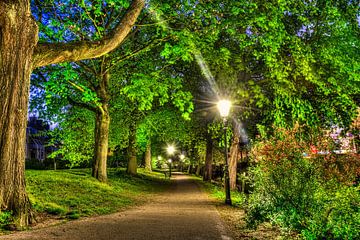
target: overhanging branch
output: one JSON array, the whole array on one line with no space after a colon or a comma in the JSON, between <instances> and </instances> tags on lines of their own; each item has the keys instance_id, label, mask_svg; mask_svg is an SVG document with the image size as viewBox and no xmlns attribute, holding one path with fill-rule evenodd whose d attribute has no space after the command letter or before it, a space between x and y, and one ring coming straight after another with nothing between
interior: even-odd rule
<instances>
[{"instance_id":1,"label":"overhanging branch","mask_svg":"<svg viewBox=\"0 0 360 240\"><path fill-rule=\"evenodd\" d=\"M114 30L113 33L105 37L99 41L82 41L67 43L39 43L34 50L33 68L64 62L75 62L81 60L99 57L113 50L121 43L131 30L144 5L144 0L133 0L131 5L122 19Z\"/></svg>"},{"instance_id":2,"label":"overhanging branch","mask_svg":"<svg viewBox=\"0 0 360 240\"><path fill-rule=\"evenodd\" d=\"M83 102L79 102L75 100L68 96L67 99L71 105L77 106L78 107L87 109L93 112L97 112L98 110L98 108L91 105Z\"/></svg>"}]
</instances>

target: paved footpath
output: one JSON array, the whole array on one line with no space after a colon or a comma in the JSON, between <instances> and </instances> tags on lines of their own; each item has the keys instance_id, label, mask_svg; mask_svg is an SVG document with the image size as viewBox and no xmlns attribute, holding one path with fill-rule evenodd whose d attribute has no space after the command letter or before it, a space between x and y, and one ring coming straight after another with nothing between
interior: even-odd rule
<instances>
[{"instance_id":1,"label":"paved footpath","mask_svg":"<svg viewBox=\"0 0 360 240\"><path fill-rule=\"evenodd\" d=\"M27 239L42 240L40 239L73 240L81 239L90 240L110 240L114 239L129 240L146 240L150 239L163 240L212 240L210 239L228 240L232 239L226 230L214 205L214 204L192 179L187 176L179 173L174 173L172 177L172 184L169 190L155 197L152 202L145 205L121 212L109 215L72 221L61 225L25 232L21 232L14 234L0 237L0 239Z\"/></svg>"}]
</instances>

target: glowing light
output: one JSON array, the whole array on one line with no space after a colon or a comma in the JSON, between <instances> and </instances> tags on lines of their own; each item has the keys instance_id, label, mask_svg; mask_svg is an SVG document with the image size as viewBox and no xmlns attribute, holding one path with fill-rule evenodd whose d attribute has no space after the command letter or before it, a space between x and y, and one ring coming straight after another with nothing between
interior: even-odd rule
<instances>
[{"instance_id":1,"label":"glowing light","mask_svg":"<svg viewBox=\"0 0 360 240\"><path fill-rule=\"evenodd\" d=\"M231 102L229 100L223 99L224 100L220 100L217 104L217 107L220 113L220 116L224 118L228 117L230 110L231 106Z\"/></svg>"},{"instance_id":2,"label":"glowing light","mask_svg":"<svg viewBox=\"0 0 360 240\"><path fill-rule=\"evenodd\" d=\"M172 145L168 145L167 149L167 153L170 155L173 155L176 150L174 146Z\"/></svg>"},{"instance_id":3,"label":"glowing light","mask_svg":"<svg viewBox=\"0 0 360 240\"><path fill-rule=\"evenodd\" d=\"M185 156L184 154L181 154L180 157L181 160L184 160Z\"/></svg>"},{"instance_id":4,"label":"glowing light","mask_svg":"<svg viewBox=\"0 0 360 240\"><path fill-rule=\"evenodd\" d=\"M172 159L168 159L168 162L171 163L172 163Z\"/></svg>"},{"instance_id":5,"label":"glowing light","mask_svg":"<svg viewBox=\"0 0 360 240\"><path fill-rule=\"evenodd\" d=\"M159 155L158 158L158 160L162 160L162 156Z\"/></svg>"},{"instance_id":6,"label":"glowing light","mask_svg":"<svg viewBox=\"0 0 360 240\"><path fill-rule=\"evenodd\" d=\"M202 52L194 52L195 58L201 70L203 75L204 75L206 80L208 81L210 88L214 93L218 94L219 91L214 77L213 76L208 66L201 53Z\"/></svg>"}]
</instances>

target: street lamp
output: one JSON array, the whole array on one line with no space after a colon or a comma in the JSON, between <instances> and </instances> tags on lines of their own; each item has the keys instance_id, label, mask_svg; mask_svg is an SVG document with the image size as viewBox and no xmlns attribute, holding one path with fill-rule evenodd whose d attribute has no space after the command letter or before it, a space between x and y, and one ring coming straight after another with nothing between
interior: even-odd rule
<instances>
[{"instance_id":1,"label":"street lamp","mask_svg":"<svg viewBox=\"0 0 360 240\"><path fill-rule=\"evenodd\" d=\"M168 145L167 150L168 155L171 156L175 153L176 150L174 146L172 145ZM170 159L168 160L169 164L169 177L171 177L171 166L172 160Z\"/></svg>"},{"instance_id":2,"label":"street lamp","mask_svg":"<svg viewBox=\"0 0 360 240\"><path fill-rule=\"evenodd\" d=\"M224 100L220 100L217 104L217 107L223 120L224 137L225 141L224 147L225 161L225 167L224 171L225 177L225 193L226 195L225 204L231 205L230 186L229 175L229 171L228 166L229 166L228 162L227 145L227 118L229 114L231 106L231 102L228 100L222 99Z\"/></svg>"},{"instance_id":3,"label":"street lamp","mask_svg":"<svg viewBox=\"0 0 360 240\"><path fill-rule=\"evenodd\" d=\"M175 147L172 145L168 145L167 149L167 153L170 155L173 155L175 151Z\"/></svg>"},{"instance_id":4,"label":"street lamp","mask_svg":"<svg viewBox=\"0 0 360 240\"><path fill-rule=\"evenodd\" d=\"M180 155L180 160L183 161L185 159L185 155L183 154Z\"/></svg>"}]
</instances>

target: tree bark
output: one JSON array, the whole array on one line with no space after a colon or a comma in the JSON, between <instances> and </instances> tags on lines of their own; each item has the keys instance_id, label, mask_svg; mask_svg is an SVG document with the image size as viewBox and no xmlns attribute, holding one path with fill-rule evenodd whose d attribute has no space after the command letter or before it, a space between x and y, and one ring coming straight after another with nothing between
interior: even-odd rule
<instances>
[{"instance_id":1,"label":"tree bark","mask_svg":"<svg viewBox=\"0 0 360 240\"><path fill-rule=\"evenodd\" d=\"M206 181L211 181L212 177L212 173L213 155L213 142L210 134L207 134L206 151L205 162L205 166L203 180Z\"/></svg>"},{"instance_id":2,"label":"tree bark","mask_svg":"<svg viewBox=\"0 0 360 240\"><path fill-rule=\"evenodd\" d=\"M29 1L24 0L16 1L0 1L0 211L7 210L12 211L15 217L15 223L19 228L27 225L33 221L30 202L25 190L25 148L28 102L30 80L30 76L32 69L32 59L33 51L38 39L37 35L38 31L37 25L31 17Z\"/></svg>"},{"instance_id":3,"label":"tree bark","mask_svg":"<svg viewBox=\"0 0 360 240\"><path fill-rule=\"evenodd\" d=\"M200 176L202 164L201 165L201 160L199 156L198 160L195 173L197 176Z\"/></svg>"},{"instance_id":4,"label":"tree bark","mask_svg":"<svg viewBox=\"0 0 360 240\"><path fill-rule=\"evenodd\" d=\"M129 135L129 144L127 150L128 160L127 173L134 175L138 174L137 173L137 153L135 143L136 145L136 123L134 122L130 124Z\"/></svg>"},{"instance_id":5,"label":"tree bark","mask_svg":"<svg viewBox=\"0 0 360 240\"><path fill-rule=\"evenodd\" d=\"M237 170L237 162L239 155L240 151L239 146L240 138L238 130L237 132L237 128L235 125L234 132L234 136L231 145L230 149L229 164L229 171L230 185L230 189L232 190L236 190Z\"/></svg>"},{"instance_id":6,"label":"tree bark","mask_svg":"<svg viewBox=\"0 0 360 240\"><path fill-rule=\"evenodd\" d=\"M152 171L151 160L151 143L150 139L148 143L147 143L145 155L145 170L146 170L151 172Z\"/></svg>"},{"instance_id":7,"label":"tree bark","mask_svg":"<svg viewBox=\"0 0 360 240\"><path fill-rule=\"evenodd\" d=\"M110 121L110 116L108 108L109 98L108 89L110 76L106 73L103 73L99 82L99 85L96 90L97 96L100 98L101 104L96 111L95 134L95 140L94 159L93 163L92 176L96 178L101 182L107 182L107 168L108 146L109 131Z\"/></svg>"},{"instance_id":8,"label":"tree bark","mask_svg":"<svg viewBox=\"0 0 360 240\"><path fill-rule=\"evenodd\" d=\"M96 178L101 182L107 182L107 167L108 145L109 129L110 121L110 117L106 104L102 108L103 111L96 111L95 136L95 140L94 159L93 163L92 176Z\"/></svg>"}]
</instances>

